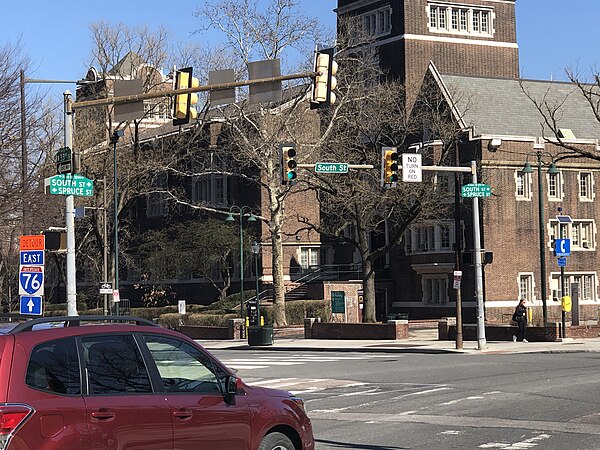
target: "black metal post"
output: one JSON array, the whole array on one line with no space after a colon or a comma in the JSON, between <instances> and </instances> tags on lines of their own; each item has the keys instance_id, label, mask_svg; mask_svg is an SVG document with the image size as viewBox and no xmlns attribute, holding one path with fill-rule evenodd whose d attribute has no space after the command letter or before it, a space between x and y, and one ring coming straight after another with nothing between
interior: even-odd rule
<instances>
[{"instance_id":1,"label":"black metal post","mask_svg":"<svg viewBox=\"0 0 600 450\"><path fill-rule=\"evenodd\" d=\"M547 322L547 300L546 277L545 241L544 222L543 190L542 175L542 151L536 151L538 175L538 205L539 215L538 213L539 221L539 247L541 282L542 309L543 315L543 325L546 326Z\"/></svg>"}]
</instances>

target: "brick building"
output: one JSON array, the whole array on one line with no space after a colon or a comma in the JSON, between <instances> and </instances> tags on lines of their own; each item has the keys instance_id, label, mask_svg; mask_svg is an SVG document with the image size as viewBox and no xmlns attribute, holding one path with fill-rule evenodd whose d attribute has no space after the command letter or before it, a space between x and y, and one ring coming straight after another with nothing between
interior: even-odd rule
<instances>
[{"instance_id":1,"label":"brick building","mask_svg":"<svg viewBox=\"0 0 600 450\"><path fill-rule=\"evenodd\" d=\"M519 297L526 297L534 307L534 321L542 317L542 291L546 292L548 320L560 319L561 275L552 247L553 238L570 238L572 252L564 272L564 293L577 297L579 306L574 319L597 320L599 307L597 267L600 261L596 247L597 224L600 212L595 205L595 179L599 176L600 164L590 159L579 158L556 145L557 138L544 123L544 119L531 100L543 101L555 109L563 140L583 150L597 153L600 127L588 104L572 84L519 79L515 0L466 0L459 2L435 0L339 0L336 12L340 18L351 15L374 40L381 66L414 88L415 99L424 80L433 83L445 97L456 125L462 130L458 149L462 165L477 160L479 181L491 185L493 196L480 201L482 248L493 253L493 263L484 267L484 300L487 321L508 322ZM455 314L455 292L453 288L454 254L454 221L450 216L447 221L413 225L400 246L390 259L390 277L377 281L387 292L386 311L410 312L411 316L438 317ZM476 305L473 266L464 263L461 290L465 318L474 319ZM473 247L470 201L463 198L461 224L462 250L469 254ZM436 137L425 133L421 138L425 147L443 145ZM559 224L557 216L571 216L572 223ZM538 186L538 155L542 170L541 191ZM547 173L551 162L556 162L559 173ZM540 195L544 219L541 223L538 207ZM534 168L532 173L522 170L527 161Z\"/></svg>"},{"instance_id":2,"label":"brick building","mask_svg":"<svg viewBox=\"0 0 600 450\"><path fill-rule=\"evenodd\" d=\"M124 129L125 135L117 144L120 161L118 166L120 191L129 176L135 180L131 173L160 161L153 156L164 151L181 155L171 160L181 164L176 169L159 174L149 172L142 175L143 186L136 186L137 191L120 214L120 220L136 227L138 233L152 229L161 229L175 222L194 220L200 226L210 215L224 220L230 210L237 214L240 208L264 219L250 224L243 218L243 237L252 236L261 242L258 276L247 258L244 273L244 290L254 289L257 275L266 290L273 281L272 254L268 226L270 201L265 182L253 167L238 173L240 164L225 137L227 122L221 113L210 111L199 120L180 127L172 125L171 98L144 101L144 115L140 120L116 122L112 107L94 107L76 110L75 142L84 155L84 170L104 159L101 169L112 168L113 147L109 140L115 128ZM286 218L282 232L278 237L283 244L284 278L290 291L298 286L297 280L318 267L320 263L321 247L320 235L301 229L297 216L320 220L315 193L299 192L292 188L285 201ZM141 78L144 82L144 91L172 89L173 79L141 61L135 54L129 53L106 73L100 73L94 68L89 69L85 79L91 83L78 87L76 101L82 101L113 96L115 81ZM210 282L196 275L193 267L187 267L178 279L152 280L171 288L170 300L184 299L191 303L210 303L216 299L216 291ZM317 113L309 109L307 101L300 110L296 128L289 122L288 130L297 146L299 163L316 159L311 150L319 126ZM119 272L121 296L137 303L146 283L141 279L140 272L143 262L133 246L121 261ZM232 258L230 294L240 290L240 258L237 252ZM88 284L95 292L98 279L94 275L95 267L80 268L78 279L82 287ZM276 128L274 115L268 115L255 121L265 128ZM170 189L181 194L180 200L188 204L177 204L163 192ZM129 156L135 152L148 158L139 160ZM191 176L173 176L177 172L199 174ZM113 185L109 171L108 190ZM233 227L240 224L236 215ZM279 108L286 109L285 101Z\"/></svg>"}]
</instances>

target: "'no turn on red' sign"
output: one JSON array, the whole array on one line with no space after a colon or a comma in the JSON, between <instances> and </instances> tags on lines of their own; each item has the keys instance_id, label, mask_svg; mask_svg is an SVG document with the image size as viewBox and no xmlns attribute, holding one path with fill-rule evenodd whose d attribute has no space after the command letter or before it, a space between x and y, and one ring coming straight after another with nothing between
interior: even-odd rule
<instances>
[{"instance_id":1,"label":"'no turn on red' sign","mask_svg":"<svg viewBox=\"0 0 600 450\"><path fill-rule=\"evenodd\" d=\"M402 153L402 178L403 182L422 182L422 154Z\"/></svg>"}]
</instances>

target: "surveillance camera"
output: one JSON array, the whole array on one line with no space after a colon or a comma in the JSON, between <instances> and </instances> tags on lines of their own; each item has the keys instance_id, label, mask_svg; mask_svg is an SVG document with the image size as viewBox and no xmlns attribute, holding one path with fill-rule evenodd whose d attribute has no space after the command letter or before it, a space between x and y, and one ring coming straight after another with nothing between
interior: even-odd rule
<instances>
[{"instance_id":1,"label":"surveillance camera","mask_svg":"<svg viewBox=\"0 0 600 450\"><path fill-rule=\"evenodd\" d=\"M496 152L501 145L502 144L502 140L498 138L493 138L495 139L491 139L488 143L488 151L492 152Z\"/></svg>"}]
</instances>

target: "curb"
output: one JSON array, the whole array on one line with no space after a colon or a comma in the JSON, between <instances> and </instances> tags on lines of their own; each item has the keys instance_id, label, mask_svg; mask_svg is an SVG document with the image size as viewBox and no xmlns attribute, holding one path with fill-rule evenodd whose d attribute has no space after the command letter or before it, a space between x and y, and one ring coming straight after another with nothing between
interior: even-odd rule
<instances>
[{"instance_id":1,"label":"curb","mask_svg":"<svg viewBox=\"0 0 600 450\"><path fill-rule=\"evenodd\" d=\"M215 347L208 345L203 345L204 348L210 351L222 350L224 351L231 350L246 351L250 350L270 352L318 352L371 353L394 354L445 354L468 355L482 355L535 354L582 353L600 353L600 348L596 349L584 348L576 349L562 348L550 349L546 348L537 350L531 349L489 349L484 350L472 349L442 349L427 347L395 348L384 347L382 348L348 347L333 347L329 348L325 347L281 346L251 346L247 344L241 344L224 347Z\"/></svg>"}]
</instances>

